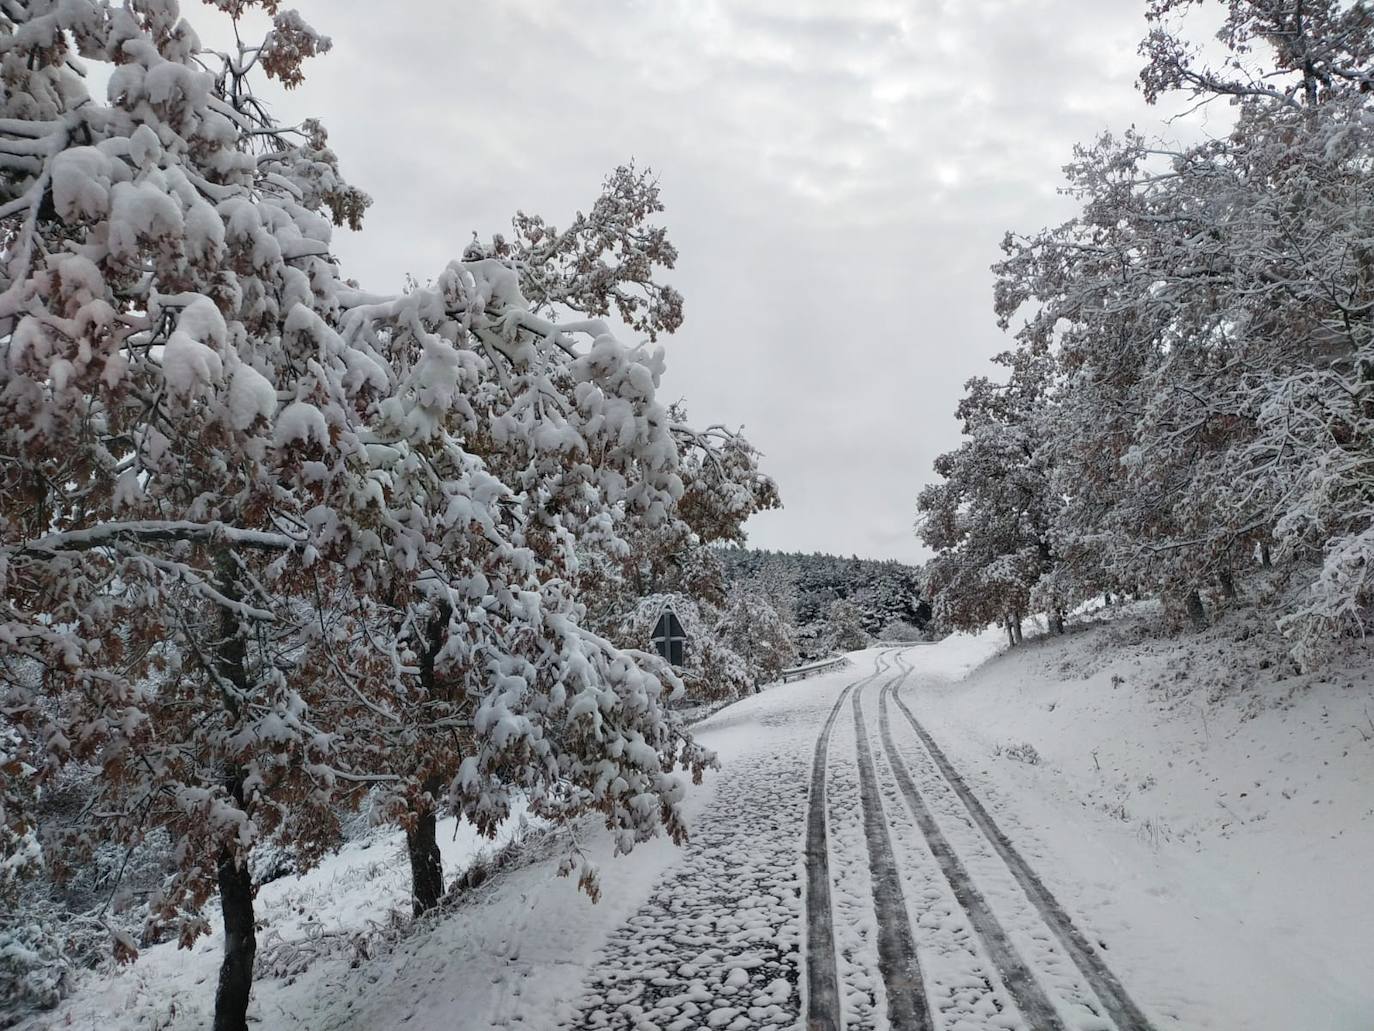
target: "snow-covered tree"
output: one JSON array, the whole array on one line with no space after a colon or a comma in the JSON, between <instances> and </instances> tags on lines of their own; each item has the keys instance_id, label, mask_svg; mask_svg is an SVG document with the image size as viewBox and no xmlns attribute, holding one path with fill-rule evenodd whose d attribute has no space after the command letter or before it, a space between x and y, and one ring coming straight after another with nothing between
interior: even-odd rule
<instances>
[{"instance_id":1,"label":"snow-covered tree","mask_svg":"<svg viewBox=\"0 0 1374 1031\"><path fill-rule=\"evenodd\" d=\"M727 644L715 637L726 590L721 567L709 545L722 542L743 543L743 525L753 513L780 505L776 484L759 470L759 454L741 432L720 425L692 427L682 403L668 408L668 428L676 445L681 492L656 507L599 504L614 484L584 484L585 455L567 450L563 468L554 472L547 457L537 471L519 454L518 435L501 443L499 461L518 456L517 479L539 484L540 512L560 512L559 523L572 529L579 561L578 587L593 626L627 648L645 649L648 639L641 626L645 600L672 594L689 599L699 652L713 657L695 666L688 679L692 692L715 697L736 693L732 670L738 663ZM651 340L678 329L683 319L683 299L660 275L673 267L677 254L664 229L650 220L663 209L656 179L632 164L615 169L587 214L577 213L566 230L557 230L541 217L517 213L511 242L501 236L469 246L468 257L495 258L516 273L522 291L541 314L586 317L614 313ZM598 499L592 510L599 518L572 522L562 513L583 505L586 495Z\"/></svg>"},{"instance_id":2,"label":"snow-covered tree","mask_svg":"<svg viewBox=\"0 0 1374 1031\"><path fill-rule=\"evenodd\" d=\"M1140 81L1148 99L1181 89L1203 104L1222 98L1235 107L1231 133L1188 146L1147 139L1133 132L1079 148L1069 169L1069 191L1083 203L1081 213L1060 227L1026 238L1009 237L998 272L997 312L1004 325L1027 311L1017 342L1028 353L1054 355L1056 385L1047 395L1055 429L1047 443L1058 510L1050 538L1078 582L1155 591L1198 624L1205 622L1204 596L1235 597L1245 573L1274 561L1311 590L1282 620L1299 656L1312 657L1336 634L1366 629L1371 613L1368 435L1365 416L1374 360L1370 350L1370 90L1374 26L1362 5L1288 0L1156 0L1146 6L1155 28L1141 48L1148 61ZM1221 12L1224 61L1215 66L1178 32L1177 16L1194 7Z\"/></svg>"},{"instance_id":3,"label":"snow-covered tree","mask_svg":"<svg viewBox=\"0 0 1374 1031\"><path fill-rule=\"evenodd\" d=\"M222 55L206 52L172 3L12 3L2 11L4 268L0 276L0 449L5 710L32 749L25 759L44 777L73 762L97 762L103 771L84 834L45 853L55 874L104 839L136 844L153 827L168 827L178 840L179 867L155 902L155 918L176 919L187 943L205 928L198 909L218 887L228 931L219 1024L240 1025L252 963L251 895L242 854L291 812L324 811L335 775L331 734L316 721L328 707L328 682L291 676L321 661L328 637L304 618L313 590L340 591L354 573L331 557L350 546L330 505L352 516L360 463L349 464L350 430L389 387L385 366L322 330L334 315L337 272L327 256L330 222L356 224L367 198L343 182L318 124L279 129L262 118L242 75L252 63L286 83L298 76L301 59L328 46L292 14L278 13L260 47ZM111 63L107 105L86 94L81 59ZM22 829L28 814L6 811Z\"/></svg>"},{"instance_id":4,"label":"snow-covered tree","mask_svg":"<svg viewBox=\"0 0 1374 1031\"><path fill-rule=\"evenodd\" d=\"M1050 531L1060 500L1051 483L1051 463L1045 443L1050 431L1046 398L1052 375L1052 363L1046 354L1025 350L999 355L998 362L1011 368L1008 383L998 384L981 377L970 380L957 411L966 439L958 449L939 456L934 466L944 482L927 486L918 497L918 532L924 543L936 553L924 569L924 585L939 623L952 630L975 630L995 621L1006 626L1014 644L1020 640L1022 619L1035 607L1044 607L1052 623L1062 629L1063 614L1075 599L1063 578L1050 579L1060 560Z\"/></svg>"},{"instance_id":5,"label":"snow-covered tree","mask_svg":"<svg viewBox=\"0 0 1374 1031\"><path fill-rule=\"evenodd\" d=\"M797 664L798 654L794 639L794 630L786 614L770 596L764 585L756 583L738 583L731 588L714 629L717 636L730 648L744 659L755 688L778 678L784 669Z\"/></svg>"},{"instance_id":6,"label":"snow-covered tree","mask_svg":"<svg viewBox=\"0 0 1374 1031\"><path fill-rule=\"evenodd\" d=\"M826 624L822 639L827 649L832 652L852 651L868 647L872 642L872 638L863 627L862 614L854 603L846 599L836 599L827 609Z\"/></svg>"},{"instance_id":7,"label":"snow-covered tree","mask_svg":"<svg viewBox=\"0 0 1374 1031\"><path fill-rule=\"evenodd\" d=\"M407 829L420 909L442 891L432 827L444 805L489 830L519 792L551 819L599 810L624 850L661 828L681 839L679 764L696 776L709 760L666 711L676 683L587 629L577 584L583 548L627 555L626 526L651 531L705 478L655 392L664 366L661 351L621 345L596 318L550 318L552 303L668 325L681 315L675 295L656 289L632 305L642 252L627 254L615 275L585 268L599 230L580 221L570 237L526 221L529 249L556 237L543 266L558 273L530 300L515 264L497 253L451 262L428 286L395 296L368 294L345 280L330 253L331 225L358 225L368 199L342 179L321 125L276 126L251 88L255 70L295 87L303 59L328 49L328 41L271 0L216 3L240 31L251 6L271 16L267 37L220 54L203 46L172 0L13 2L0 7L0 555L4 771L35 772L40 787L75 763L99 768L85 819L60 843L35 821L32 792L4 790L5 870L37 860L58 876L106 843L133 848L155 830L169 834L177 866L150 906L151 923L173 925L185 945L207 929L201 907L217 890L227 935L214 1025L243 1029L255 948L249 851L268 835L309 863L338 838L340 808L380 788L384 810ZM109 65L107 103L87 93L82 62ZM594 871L574 852L564 867L595 892ZM661 238L642 247L666 258ZM612 185L643 189L632 174Z\"/></svg>"}]
</instances>

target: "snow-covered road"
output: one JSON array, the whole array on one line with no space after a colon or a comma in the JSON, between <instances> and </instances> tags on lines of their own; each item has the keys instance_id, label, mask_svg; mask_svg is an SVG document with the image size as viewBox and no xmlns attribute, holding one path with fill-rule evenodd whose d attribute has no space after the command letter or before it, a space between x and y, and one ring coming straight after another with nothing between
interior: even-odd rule
<instances>
[{"instance_id":1,"label":"snow-covered road","mask_svg":"<svg viewBox=\"0 0 1374 1031\"><path fill-rule=\"evenodd\" d=\"M613 932L595 963L568 1028L648 1029L803 1027L810 1029L1139 1029L1152 1025L1107 964L1106 944L1084 934L1010 842L903 700L919 685L922 648L868 651L846 672L776 689L732 707L701 726L700 737L721 751L724 765L715 794L696 817L693 842L640 908Z\"/></svg>"},{"instance_id":2,"label":"snow-covered road","mask_svg":"<svg viewBox=\"0 0 1374 1031\"><path fill-rule=\"evenodd\" d=\"M567 846L566 835L534 836L512 864L442 914L388 938L389 913L409 908L402 839L382 833L356 841L309 873L272 882L259 892L261 959L339 941L346 947L259 978L249 1015L253 1026L311 1031L579 1031L586 1028L663 1029L1129 1029L1169 1031L1362 1031L1374 1026L1367 857L1374 842L1374 750L1356 725L1371 705L1363 671L1342 690L1269 688L1276 705L1214 706L1199 723L1196 697L1153 688L1177 662L1202 677L1196 645L1131 641L1133 625L1103 627L1001 655L996 634L948 638L937 645L853 653L850 668L770 689L729 706L695 728L722 763L685 801L692 839L684 849L658 838L615 858L613 837L587 819L574 830L580 847L600 867L603 895L596 904L552 872ZM21 1026L23 1030L188 1031L207 1026L222 938L217 927L188 952L171 943L147 948L138 963L89 978L64 1005ZM480 845L470 827L447 824L442 836L451 878Z\"/></svg>"}]
</instances>

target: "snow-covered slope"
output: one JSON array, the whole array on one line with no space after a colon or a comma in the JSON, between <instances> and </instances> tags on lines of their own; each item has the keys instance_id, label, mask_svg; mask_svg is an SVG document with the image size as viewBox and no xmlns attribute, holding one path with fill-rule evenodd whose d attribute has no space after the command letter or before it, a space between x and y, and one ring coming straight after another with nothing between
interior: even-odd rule
<instances>
[{"instance_id":1,"label":"snow-covered slope","mask_svg":"<svg viewBox=\"0 0 1374 1031\"><path fill-rule=\"evenodd\" d=\"M906 689L914 709L1064 904L1111 943L1114 964L1133 990L1186 1028L1328 1031L1374 1028L1374 893L1370 889L1370 859L1374 851L1374 652L1354 647L1343 663L1313 675L1298 675L1263 617L1240 614L1199 636L1165 639L1147 606L1058 638L1041 638L984 664L962 682L932 676Z\"/></svg>"}]
</instances>

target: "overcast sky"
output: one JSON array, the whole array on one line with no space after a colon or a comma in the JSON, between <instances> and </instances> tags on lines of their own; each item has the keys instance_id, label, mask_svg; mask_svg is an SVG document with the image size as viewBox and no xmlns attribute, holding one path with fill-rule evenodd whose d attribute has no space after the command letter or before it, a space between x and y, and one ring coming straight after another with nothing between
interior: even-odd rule
<instances>
[{"instance_id":1,"label":"overcast sky","mask_svg":"<svg viewBox=\"0 0 1374 1031\"><path fill-rule=\"evenodd\" d=\"M630 157L658 172L667 209L662 218L682 256L670 280L686 297L686 326L669 341L665 399L685 398L693 421L742 425L780 486L786 509L750 521L751 544L915 560L923 556L913 531L914 501L936 454L958 443L953 411L965 379L991 370L987 360L1008 343L991 316L991 265L1006 229L1028 231L1061 220L1070 209L1056 191L1072 146L1109 127L1157 127L1160 117L1134 90L1144 0L501 0L497 2L300 0L306 18L335 40L334 53L309 64L307 85L285 102L283 116L317 115L325 121L347 176L375 198L362 234L341 234L336 245L346 271L374 289L397 288L405 272L427 279L460 253L472 231L502 231L518 207L563 224L595 197L604 174Z\"/></svg>"}]
</instances>

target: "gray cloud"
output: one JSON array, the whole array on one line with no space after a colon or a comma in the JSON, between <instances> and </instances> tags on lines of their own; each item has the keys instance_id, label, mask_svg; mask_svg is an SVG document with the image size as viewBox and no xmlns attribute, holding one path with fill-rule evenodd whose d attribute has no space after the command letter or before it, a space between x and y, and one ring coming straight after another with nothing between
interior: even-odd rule
<instances>
[{"instance_id":1,"label":"gray cloud","mask_svg":"<svg viewBox=\"0 0 1374 1031\"><path fill-rule=\"evenodd\" d=\"M1007 345L991 318L991 265L1003 231L1055 223L1071 209L1055 192L1072 145L1110 127L1159 123L1132 88L1144 26L1141 0L911 0L805 0L510 0L496 5L413 1L385 19L361 0L335 0L304 11L335 41L335 52L314 64L307 88L280 101L284 114L323 117L349 176L376 198L363 233L341 235L337 247L352 275L379 286L397 284L406 272L428 277L459 252L472 231L500 231L518 207L561 221L593 198L603 174L630 156L660 173L671 235L683 255L673 281L687 297L687 325L669 344L668 397L686 397L695 420L744 424L780 484L787 509L755 518L750 534L757 545L915 559L921 554L911 531L914 499L936 454L958 442L953 410L964 379L987 371L987 358Z\"/></svg>"}]
</instances>

